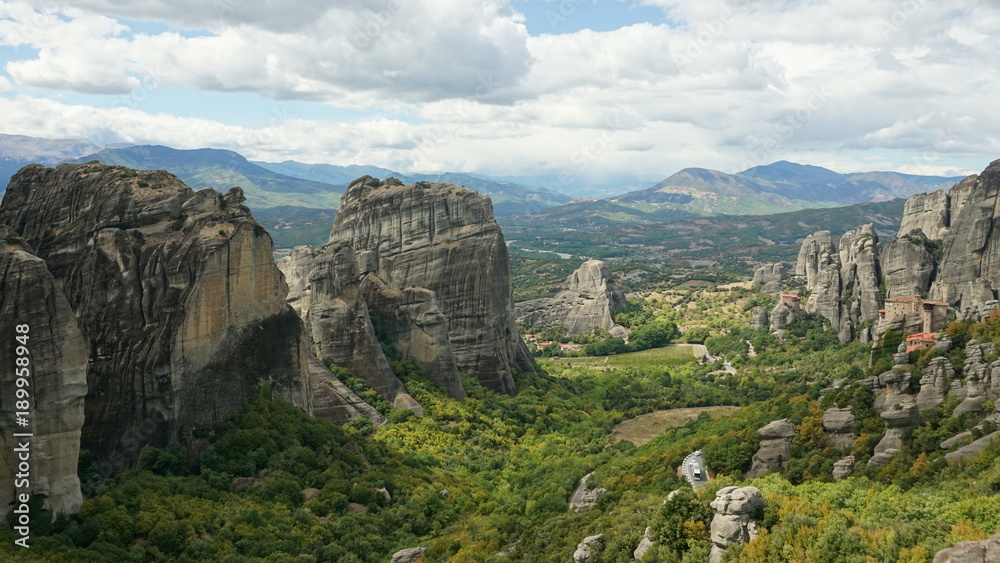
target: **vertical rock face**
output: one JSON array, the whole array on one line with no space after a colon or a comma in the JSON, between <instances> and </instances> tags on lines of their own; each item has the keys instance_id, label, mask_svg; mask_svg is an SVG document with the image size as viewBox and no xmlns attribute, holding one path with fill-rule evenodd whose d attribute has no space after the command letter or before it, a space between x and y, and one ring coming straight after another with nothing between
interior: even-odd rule
<instances>
[{"instance_id":1,"label":"vertical rock face","mask_svg":"<svg viewBox=\"0 0 1000 563\"><path fill-rule=\"evenodd\" d=\"M774 282L783 282L788 278L788 274L783 264L779 263L770 263L757 268L754 273L753 282L754 286L762 287Z\"/></svg>"},{"instance_id":2,"label":"vertical rock face","mask_svg":"<svg viewBox=\"0 0 1000 563\"><path fill-rule=\"evenodd\" d=\"M941 406L944 398L949 391L951 382L955 375L955 371L948 359L944 357L937 357L932 359L924 370L920 382L920 389L916 398L916 402L918 409L921 414L928 410Z\"/></svg>"},{"instance_id":3,"label":"vertical rock face","mask_svg":"<svg viewBox=\"0 0 1000 563\"><path fill-rule=\"evenodd\" d=\"M86 390L87 346L72 310L44 263L6 227L0 225L0 316L3 320L0 330L0 461L0 518L7 515L16 492L44 495L46 507L56 513L77 513L83 501L77 471ZM19 473L17 447L24 442L30 443L31 489L15 489L15 475ZM28 426L16 426L14 416L17 411L29 411ZM28 389L27 408L16 403L18 389ZM18 374L16 359L26 357L28 365ZM33 434L30 438L12 437L15 432ZM19 385L17 380L21 376L29 385ZM27 351L19 355L17 347L23 345Z\"/></svg>"},{"instance_id":4,"label":"vertical rock face","mask_svg":"<svg viewBox=\"0 0 1000 563\"><path fill-rule=\"evenodd\" d=\"M761 439L758 452L754 454L752 467L746 477L751 478L760 477L768 471L774 469L785 469L791 456L791 443L795 433L795 425L787 419L781 419L770 423L757 431Z\"/></svg>"},{"instance_id":5,"label":"vertical rock face","mask_svg":"<svg viewBox=\"0 0 1000 563\"><path fill-rule=\"evenodd\" d=\"M856 327L877 319L882 300L879 289L881 270L879 261L880 245L873 224L868 224L856 230L845 233L836 246L828 231L821 231L809 236L801 247L796 266L796 274L804 279L809 296L805 306L807 312L827 318L843 343L853 339Z\"/></svg>"},{"instance_id":6,"label":"vertical rock face","mask_svg":"<svg viewBox=\"0 0 1000 563\"><path fill-rule=\"evenodd\" d=\"M927 293L929 289L935 272L935 266L933 257L926 249L924 243L927 239L922 231L914 230L905 234L906 238L898 238L889 242L884 246L880 259L886 287L886 298L908 296Z\"/></svg>"},{"instance_id":7,"label":"vertical rock face","mask_svg":"<svg viewBox=\"0 0 1000 563\"><path fill-rule=\"evenodd\" d=\"M318 358L349 369L390 400L409 400L402 383L391 373L376 334L391 342L404 358L413 360L450 395L460 398L466 396L457 372L464 371L491 389L512 394L515 390L511 369L533 370L527 349L518 336L515 325L510 266L503 237L493 217L490 199L466 188L440 183L405 186L391 180L384 182L365 176L353 182L345 193L327 245L315 258L301 251L282 266L299 289L300 308Z\"/></svg>"},{"instance_id":8,"label":"vertical rock face","mask_svg":"<svg viewBox=\"0 0 1000 563\"><path fill-rule=\"evenodd\" d=\"M941 189L929 194L917 194L908 199L905 204L898 236L901 237L910 233L915 230L920 230L927 237L932 240L942 240L949 226L949 196L946 190Z\"/></svg>"},{"instance_id":9,"label":"vertical rock face","mask_svg":"<svg viewBox=\"0 0 1000 563\"><path fill-rule=\"evenodd\" d=\"M567 327L567 334L572 336L586 333L595 327L624 334L624 328L616 325L612 319L615 311L627 305L624 293L611 282L611 273L605 263L599 260L589 260L568 277L562 290L555 297L530 300L516 304L516 321L534 329L563 325Z\"/></svg>"},{"instance_id":10,"label":"vertical rock face","mask_svg":"<svg viewBox=\"0 0 1000 563\"><path fill-rule=\"evenodd\" d=\"M13 177L0 206L0 222L8 224L36 249L67 298L90 345L82 445L117 472L129 466L146 443L162 446L178 436L182 426L220 423L269 381L274 394L307 410L311 409L307 370L307 348L299 319L285 301L287 288L272 259L273 246L269 235L250 215L239 187L224 195L212 190L195 192L165 171L135 171L96 164L67 164L51 169L36 165L26 167Z\"/></svg>"},{"instance_id":11,"label":"vertical rock face","mask_svg":"<svg viewBox=\"0 0 1000 563\"><path fill-rule=\"evenodd\" d=\"M764 506L764 498L761 492L755 487L740 487L731 486L720 489L717 493L716 499L711 502L711 507L715 509L716 513L711 523L710 535L712 543L709 562L718 563L728 546L734 543L745 544L756 538L758 534L756 521L753 516Z\"/></svg>"}]
</instances>

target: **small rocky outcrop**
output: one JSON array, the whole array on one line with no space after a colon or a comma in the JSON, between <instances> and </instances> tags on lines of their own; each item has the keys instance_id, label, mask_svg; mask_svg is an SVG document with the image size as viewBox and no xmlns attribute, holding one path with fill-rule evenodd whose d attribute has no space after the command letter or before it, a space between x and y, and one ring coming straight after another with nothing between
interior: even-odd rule
<instances>
[{"instance_id":1,"label":"small rocky outcrop","mask_svg":"<svg viewBox=\"0 0 1000 563\"><path fill-rule=\"evenodd\" d=\"M936 553L932 563L992 563L1000 560L1000 534L996 534L990 538L980 541L961 542L950 548L944 549Z\"/></svg>"},{"instance_id":2,"label":"small rocky outcrop","mask_svg":"<svg viewBox=\"0 0 1000 563\"><path fill-rule=\"evenodd\" d=\"M850 408L831 408L824 412L822 419L824 428L830 441L836 449L843 451L850 450L853 446L854 437L853 428L856 420Z\"/></svg>"},{"instance_id":3,"label":"small rocky outcrop","mask_svg":"<svg viewBox=\"0 0 1000 563\"><path fill-rule=\"evenodd\" d=\"M717 511L711 523L710 534L712 545L709 562L718 563L728 546L735 543L744 544L749 542L757 537L757 524L754 516L764 505L764 498L761 492L755 487L740 487L730 486L719 490L715 499L710 506Z\"/></svg>"},{"instance_id":4,"label":"small rocky outcrop","mask_svg":"<svg viewBox=\"0 0 1000 563\"><path fill-rule=\"evenodd\" d=\"M751 329L756 330L766 330L769 326L769 321L767 307L757 306L752 309L751 314Z\"/></svg>"},{"instance_id":5,"label":"small rocky outcrop","mask_svg":"<svg viewBox=\"0 0 1000 563\"><path fill-rule=\"evenodd\" d=\"M954 461L980 454L989 444L992 440L1000 436L1000 432L993 432L978 439L952 452L947 453L944 458L948 461Z\"/></svg>"},{"instance_id":6,"label":"small rocky outcrop","mask_svg":"<svg viewBox=\"0 0 1000 563\"><path fill-rule=\"evenodd\" d=\"M758 451L754 454L752 467L746 477L750 478L756 478L773 469L785 469L791 456L791 443L795 433L795 425L787 419L781 419L770 423L757 431L761 439Z\"/></svg>"},{"instance_id":7,"label":"small rocky outcrop","mask_svg":"<svg viewBox=\"0 0 1000 563\"><path fill-rule=\"evenodd\" d=\"M391 559L391 563L419 563L423 561L423 557L427 550L427 547L415 547L398 551L394 553Z\"/></svg>"},{"instance_id":8,"label":"small rocky outcrop","mask_svg":"<svg viewBox=\"0 0 1000 563\"><path fill-rule=\"evenodd\" d=\"M835 480L840 480L848 477L852 475L856 464L856 457L852 454L834 463L832 475Z\"/></svg>"},{"instance_id":9,"label":"small rocky outcrop","mask_svg":"<svg viewBox=\"0 0 1000 563\"><path fill-rule=\"evenodd\" d=\"M651 539L651 528L647 526L644 532L639 544L633 552L633 559L637 560L641 560L649 550L651 548L655 545L655 541Z\"/></svg>"},{"instance_id":10,"label":"small rocky outcrop","mask_svg":"<svg viewBox=\"0 0 1000 563\"><path fill-rule=\"evenodd\" d=\"M770 316L770 327L772 331L776 331L792 322L798 312L797 308L783 301L779 301L772 310Z\"/></svg>"},{"instance_id":11,"label":"small rocky outcrop","mask_svg":"<svg viewBox=\"0 0 1000 563\"><path fill-rule=\"evenodd\" d=\"M624 328L614 324L613 315L615 311L627 305L624 293L611 282L611 273L605 263L599 260L589 260L582 265L567 278L563 288L555 297L530 300L516 304L516 321L534 330L560 325L567 327L567 334L571 336L587 333L596 327L609 331L618 336L623 336L627 333Z\"/></svg>"},{"instance_id":12,"label":"small rocky outcrop","mask_svg":"<svg viewBox=\"0 0 1000 563\"><path fill-rule=\"evenodd\" d=\"M605 540L603 534L588 536L578 545L576 550L573 555L574 563L584 563L591 560L596 555L603 552L606 546Z\"/></svg>"},{"instance_id":13,"label":"small rocky outcrop","mask_svg":"<svg viewBox=\"0 0 1000 563\"><path fill-rule=\"evenodd\" d=\"M0 206L0 222L8 225L33 247L52 274L79 321L89 352L82 446L95 454L108 474L132 467L144 445L164 446L172 439L179 439L182 427L209 425L223 421L267 383L273 394L309 411L312 406L307 372L308 350L299 319L285 301L287 286L274 264L272 239L245 208L242 190L234 188L224 195L211 189L196 192L165 171L137 171L98 164L62 164L53 169L31 164L13 176Z\"/></svg>"},{"instance_id":14,"label":"small rocky outcrop","mask_svg":"<svg viewBox=\"0 0 1000 563\"><path fill-rule=\"evenodd\" d=\"M754 273L753 280L753 284L758 287L765 287L769 284L777 283L780 288L780 283L788 279L788 273L784 265L780 263L770 263L757 268Z\"/></svg>"},{"instance_id":15,"label":"small rocky outcrop","mask_svg":"<svg viewBox=\"0 0 1000 563\"><path fill-rule=\"evenodd\" d=\"M0 518L15 506L15 492L45 496L45 507L55 513L77 513L83 501L77 471L81 431L84 421L84 398L86 394L87 345L70 305L43 261L7 227L0 226L0 315L3 321L0 325L0 366L0 413L0 471ZM26 442L30 450L30 489L14 489L19 462L17 449ZM28 385L18 385L17 358L27 358L30 362L28 369L20 374ZM15 425L15 411L29 411L28 426ZM18 405L17 389L29 389L28 408ZM14 433L32 434L30 438L13 437Z\"/></svg>"},{"instance_id":16,"label":"small rocky outcrop","mask_svg":"<svg viewBox=\"0 0 1000 563\"><path fill-rule=\"evenodd\" d=\"M608 490L603 488L599 488L597 489L587 490L582 496L579 503L575 507L575 512L581 513L596 507L597 503L604 495L608 493Z\"/></svg>"},{"instance_id":17,"label":"small rocky outcrop","mask_svg":"<svg viewBox=\"0 0 1000 563\"><path fill-rule=\"evenodd\" d=\"M885 465L902 447L902 438L905 432L919 425L920 421L919 411L915 402L908 398L896 406L880 414L886 426L886 432L881 441L875 446L873 457L868 461L868 465Z\"/></svg>"},{"instance_id":18,"label":"small rocky outcrop","mask_svg":"<svg viewBox=\"0 0 1000 563\"><path fill-rule=\"evenodd\" d=\"M924 370L920 382L920 389L916 398L916 403L921 414L931 409L940 407L951 386L951 382L955 375L955 371L949 360L945 357L938 357L932 359Z\"/></svg>"}]
</instances>

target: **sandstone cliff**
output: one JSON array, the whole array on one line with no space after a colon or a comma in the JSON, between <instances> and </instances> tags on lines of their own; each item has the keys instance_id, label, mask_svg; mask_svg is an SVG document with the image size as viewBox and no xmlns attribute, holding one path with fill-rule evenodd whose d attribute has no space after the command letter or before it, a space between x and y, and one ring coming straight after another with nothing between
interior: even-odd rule
<instances>
[{"instance_id":1,"label":"sandstone cliff","mask_svg":"<svg viewBox=\"0 0 1000 563\"><path fill-rule=\"evenodd\" d=\"M234 188L224 195L212 190L195 192L166 171L137 171L97 164L64 164L53 169L29 165L12 178L0 207L0 221L12 227L38 251L74 311L90 347L82 447L94 452L110 472L130 467L145 443L162 446L179 435L182 427L219 423L268 382L274 394L310 411L306 345L300 321L285 301L287 287L273 262L271 238L243 205L242 190Z\"/></svg>"},{"instance_id":2,"label":"sandstone cliff","mask_svg":"<svg viewBox=\"0 0 1000 563\"><path fill-rule=\"evenodd\" d=\"M327 245L316 255L303 248L281 264L294 289L289 297L302 315L315 353L323 361L349 369L398 406L412 403L402 382L392 373L378 337L391 343L402 357L413 361L446 392L460 399L466 395L458 375L461 370L493 390L514 393L513 368L533 371L530 356L515 330L510 266L503 237L493 217L490 199L469 189L449 184L427 183L405 186L391 179L383 182L367 176L354 181L345 193Z\"/></svg>"},{"instance_id":3,"label":"sandstone cliff","mask_svg":"<svg viewBox=\"0 0 1000 563\"><path fill-rule=\"evenodd\" d=\"M555 297L530 300L516 304L516 321L534 330L559 325L565 326L569 336L585 334L595 327L610 331L617 336L623 336L627 333L624 328L614 324L613 315L615 311L627 305L624 293L611 283L611 274L605 263L599 260L589 260L568 277L562 290Z\"/></svg>"},{"instance_id":4,"label":"sandstone cliff","mask_svg":"<svg viewBox=\"0 0 1000 563\"><path fill-rule=\"evenodd\" d=\"M711 522L710 536L712 544L709 560L710 563L717 563L721 561L723 553L732 544L745 544L755 539L758 535L756 518L759 511L763 508L765 501L761 491L754 487L742 487L728 486L719 490L710 506L717 511Z\"/></svg>"},{"instance_id":5,"label":"sandstone cliff","mask_svg":"<svg viewBox=\"0 0 1000 563\"><path fill-rule=\"evenodd\" d=\"M42 260L9 229L0 225L0 316L4 321L0 327L0 413L0 512L0 518L6 515L17 492L46 496L45 507L56 513L77 513L83 501L77 474L81 429L84 422L84 397L86 393L87 346L69 304ZM19 472L17 455L14 450L21 442L29 442L31 461L31 489L14 489L15 475ZM28 426L15 425L15 411L29 411ZM27 408L17 405L16 391L20 388L28 390ZM18 374L15 361L20 357L27 358L26 370ZM13 437L15 432L33 434L29 439ZM18 375L25 376L28 386L17 384ZM18 354L17 346L23 343L26 353Z\"/></svg>"}]
</instances>

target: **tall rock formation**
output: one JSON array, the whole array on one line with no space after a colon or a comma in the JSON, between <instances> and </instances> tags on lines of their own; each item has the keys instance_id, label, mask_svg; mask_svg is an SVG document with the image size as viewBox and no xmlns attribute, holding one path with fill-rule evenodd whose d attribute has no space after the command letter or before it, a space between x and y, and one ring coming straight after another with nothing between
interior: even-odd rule
<instances>
[{"instance_id":1,"label":"tall rock formation","mask_svg":"<svg viewBox=\"0 0 1000 563\"><path fill-rule=\"evenodd\" d=\"M748 543L757 537L757 524L755 517L758 512L764 505L764 498L760 490L754 487L741 487L729 486L719 490L710 505L717 511L711 523L710 535L712 544L709 560L710 563L718 563L728 546L735 543L742 544Z\"/></svg>"},{"instance_id":2,"label":"tall rock formation","mask_svg":"<svg viewBox=\"0 0 1000 563\"><path fill-rule=\"evenodd\" d=\"M89 352L82 446L95 453L109 473L130 467L145 444L160 446L179 437L182 427L220 423L268 381L274 394L310 411L307 346L299 319L285 301L287 287L272 258L273 244L267 232L252 218L239 187L224 195L210 189L195 192L166 171L138 171L92 163L61 165L53 169L30 164L12 178L0 207L0 222L9 225L37 250L78 318Z\"/></svg>"},{"instance_id":3,"label":"tall rock formation","mask_svg":"<svg viewBox=\"0 0 1000 563\"><path fill-rule=\"evenodd\" d=\"M77 513L83 501L77 474L81 431L84 421L84 398L86 394L87 346L72 310L43 261L7 227L0 226L0 334L0 430L0 517L6 516L17 493L28 493L46 496L45 507L56 513ZM15 475L20 472L17 448L28 443L30 454L30 489L15 488ZM27 426L14 425L16 411L28 411ZM19 400L18 389L28 394ZM24 366L18 367L17 358L23 358ZM31 437L14 437L15 433L27 434Z\"/></svg>"},{"instance_id":4,"label":"tall rock formation","mask_svg":"<svg viewBox=\"0 0 1000 563\"><path fill-rule=\"evenodd\" d=\"M874 449L874 456L868 460L868 465L885 465L902 447L902 437L909 430L919 425L920 419L918 407L909 397L894 408L880 413L886 426L886 433Z\"/></svg>"},{"instance_id":5,"label":"tall rock formation","mask_svg":"<svg viewBox=\"0 0 1000 563\"><path fill-rule=\"evenodd\" d=\"M510 266L506 247L488 198L466 188L444 183L422 183L406 186L392 179L382 181L366 176L352 182L344 196L328 242L317 255L301 249L280 264L296 291L290 295L304 320L315 353L323 361L348 368L385 397L398 403L411 401L401 381L390 370L378 337L421 367L424 373L455 398L466 396L458 375L462 370L493 390L514 393L513 368L533 371L530 356L515 328Z\"/></svg>"},{"instance_id":6,"label":"tall rock formation","mask_svg":"<svg viewBox=\"0 0 1000 563\"><path fill-rule=\"evenodd\" d=\"M824 428L828 435L829 440L835 448L841 451L847 451L852 448L855 437L853 431L856 420L850 408L831 408L824 412L822 419Z\"/></svg>"},{"instance_id":7,"label":"tall rock formation","mask_svg":"<svg viewBox=\"0 0 1000 563\"><path fill-rule=\"evenodd\" d=\"M754 478L762 476L768 471L774 469L785 469L791 456L791 443L795 434L795 425L787 419L781 419L768 424L758 430L760 438L759 450L753 456L751 470L747 473L747 478Z\"/></svg>"},{"instance_id":8,"label":"tall rock formation","mask_svg":"<svg viewBox=\"0 0 1000 563\"><path fill-rule=\"evenodd\" d=\"M612 283L610 271L603 261L597 260L589 260L582 265L567 278L563 288L555 297L530 300L516 304L516 321L533 329L537 329L560 325L566 326L568 335L572 336L586 333L596 327L610 331L617 336L625 335L624 328L614 324L613 315L615 311L627 305L624 293Z\"/></svg>"},{"instance_id":9,"label":"tall rock formation","mask_svg":"<svg viewBox=\"0 0 1000 563\"><path fill-rule=\"evenodd\" d=\"M860 332L863 338L868 336L867 329L860 331L860 327L876 320L883 301L879 289L881 271L878 256L881 248L873 224L867 224L854 231L847 232L840 239L839 244L835 244L829 231L820 231L808 237L800 249L795 271L797 276L804 280L809 294L805 307L806 312L827 318L836 331L841 342L846 343Z\"/></svg>"},{"instance_id":10,"label":"tall rock formation","mask_svg":"<svg viewBox=\"0 0 1000 563\"><path fill-rule=\"evenodd\" d=\"M909 296L928 293L935 271L934 257L927 249L927 239L922 230L911 230L884 245L880 258L886 290L886 298Z\"/></svg>"},{"instance_id":11,"label":"tall rock formation","mask_svg":"<svg viewBox=\"0 0 1000 563\"><path fill-rule=\"evenodd\" d=\"M788 277L788 273L784 265L780 263L770 263L757 268L754 273L753 282L754 286L761 287L765 293L773 294L777 294L781 293L781 285Z\"/></svg>"}]
</instances>

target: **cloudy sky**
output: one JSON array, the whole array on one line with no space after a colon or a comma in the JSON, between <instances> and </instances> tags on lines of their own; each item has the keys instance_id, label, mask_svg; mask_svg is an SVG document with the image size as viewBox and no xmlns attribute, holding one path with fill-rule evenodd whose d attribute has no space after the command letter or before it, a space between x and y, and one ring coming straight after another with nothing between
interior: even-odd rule
<instances>
[{"instance_id":1,"label":"cloudy sky","mask_svg":"<svg viewBox=\"0 0 1000 563\"><path fill-rule=\"evenodd\" d=\"M281 0L0 0L0 133L89 140L99 143L157 143L180 148L225 147L259 160L373 164L404 171L469 171L503 175L545 175L569 187L627 176L658 180L686 166L701 166L731 172L779 160L816 164L844 172L878 169L949 175L977 171L1000 156L1000 8L994 0L357 0L288 2Z\"/></svg>"}]
</instances>

